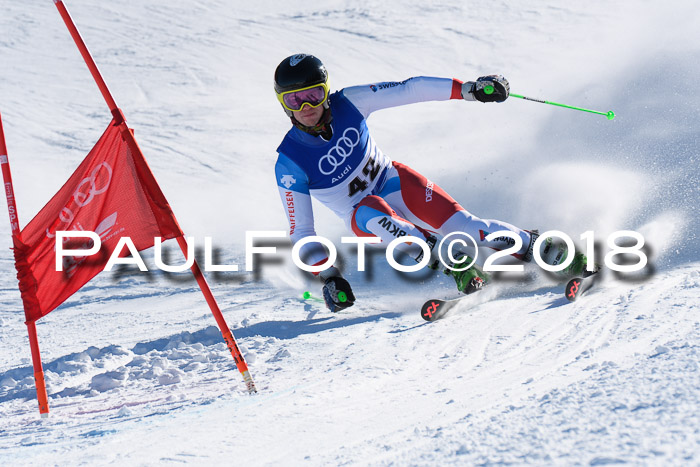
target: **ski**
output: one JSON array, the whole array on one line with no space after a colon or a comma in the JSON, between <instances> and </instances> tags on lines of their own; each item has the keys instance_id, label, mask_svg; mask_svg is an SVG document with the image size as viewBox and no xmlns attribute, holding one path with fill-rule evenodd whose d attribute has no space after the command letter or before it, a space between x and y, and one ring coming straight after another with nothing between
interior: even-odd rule
<instances>
[{"instance_id":1,"label":"ski","mask_svg":"<svg viewBox=\"0 0 700 467\"><path fill-rule=\"evenodd\" d=\"M432 299L425 302L421 308L421 317L427 321L434 321L441 318L452 308L463 299L473 296L477 292L479 292L479 298L474 302L477 304L493 299L496 295L489 293L480 292L484 288L485 282L478 276L477 278L472 278L467 287L468 292L462 294L453 299ZM494 291L493 287L489 288Z\"/></svg>"},{"instance_id":2,"label":"ski","mask_svg":"<svg viewBox=\"0 0 700 467\"><path fill-rule=\"evenodd\" d=\"M565 295L568 300L572 302L577 300L582 295L589 291L595 284L602 275L597 271L585 277L575 277L568 282L565 289Z\"/></svg>"},{"instance_id":3,"label":"ski","mask_svg":"<svg viewBox=\"0 0 700 467\"><path fill-rule=\"evenodd\" d=\"M448 310L455 306L458 302L467 297L466 295L453 299L446 300L442 299L432 299L425 302L421 309L421 315L424 320L429 321L434 321L444 316Z\"/></svg>"}]
</instances>

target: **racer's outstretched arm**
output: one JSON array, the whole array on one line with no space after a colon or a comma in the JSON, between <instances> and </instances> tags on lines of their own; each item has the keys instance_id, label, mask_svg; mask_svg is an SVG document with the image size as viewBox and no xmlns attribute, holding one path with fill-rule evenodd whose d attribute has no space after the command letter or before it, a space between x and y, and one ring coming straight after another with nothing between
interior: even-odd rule
<instances>
[{"instance_id":1,"label":"racer's outstretched arm","mask_svg":"<svg viewBox=\"0 0 700 467\"><path fill-rule=\"evenodd\" d=\"M415 77L399 82L385 82L344 88L342 92L366 118L374 111L386 108L428 101L441 101L453 99L462 99L470 101L493 102L502 102L508 97L509 89L508 81L504 77L497 75L490 75L479 78L475 81L463 82L457 79L433 77Z\"/></svg>"}]
</instances>

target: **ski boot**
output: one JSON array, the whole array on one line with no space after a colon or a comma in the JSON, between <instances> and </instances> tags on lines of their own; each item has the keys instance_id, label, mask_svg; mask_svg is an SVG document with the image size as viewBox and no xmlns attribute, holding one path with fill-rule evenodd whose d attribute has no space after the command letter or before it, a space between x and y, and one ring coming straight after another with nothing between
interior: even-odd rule
<instances>
[{"instance_id":1,"label":"ski boot","mask_svg":"<svg viewBox=\"0 0 700 467\"><path fill-rule=\"evenodd\" d=\"M542 244L540 255L541 259L546 263L554 266L562 263L567 260L569 252L565 242L561 241L554 242L549 236ZM599 271L600 267L597 263L594 270L590 271L586 269L588 260L586 255L582 253L573 251L574 257L570 264L562 270L555 273L564 279L576 277L587 277ZM530 232L532 236L531 247L539 235L536 230ZM532 254L529 249L528 254Z\"/></svg>"},{"instance_id":2,"label":"ski boot","mask_svg":"<svg viewBox=\"0 0 700 467\"><path fill-rule=\"evenodd\" d=\"M474 264L469 268L463 271L453 270L447 268L444 270L444 274L452 276L455 281L459 291L465 294L470 294L481 290L487 283L490 277L475 264ZM457 256L455 265L468 264L472 262L472 258L465 254Z\"/></svg>"},{"instance_id":3,"label":"ski boot","mask_svg":"<svg viewBox=\"0 0 700 467\"><path fill-rule=\"evenodd\" d=\"M447 275L452 276L455 281L459 291L465 294L470 294L479 290L485 286L489 279L489 275L484 272L474 263L470 268L462 271L446 268L442 271ZM436 246L438 242L436 236L430 236L425 240L430 249L430 259L427 266L429 269L438 270L441 264ZM473 259L465 253L456 251L454 256L455 262L452 266L459 269L463 265L472 263ZM421 252L415 261L420 262L423 258L423 252Z\"/></svg>"}]
</instances>

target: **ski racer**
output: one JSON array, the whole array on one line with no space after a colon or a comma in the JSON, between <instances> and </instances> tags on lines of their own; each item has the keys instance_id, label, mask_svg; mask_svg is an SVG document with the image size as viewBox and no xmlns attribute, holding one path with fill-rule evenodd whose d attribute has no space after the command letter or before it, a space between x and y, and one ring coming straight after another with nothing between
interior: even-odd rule
<instances>
[{"instance_id":1,"label":"ski racer","mask_svg":"<svg viewBox=\"0 0 700 467\"><path fill-rule=\"evenodd\" d=\"M475 81L430 77L414 77L398 82L387 82L347 87L331 94L326 67L314 55L296 54L284 59L275 70L274 87L278 99L293 125L279 145L275 173L279 191L289 224L289 233L293 243L315 234L311 195L335 212L357 236L380 237L383 247L399 236L409 235L424 239L431 248L430 267L437 268L438 239L454 232L466 232L481 245L500 251L511 246L514 241L507 236L485 241L489 232L508 230L521 237L523 248L512 256L527 262L532 260L537 232L524 230L505 222L480 218L470 213L435 183L406 165L393 161L379 149L369 132L366 120L376 110L420 102L456 99L484 102L504 102L509 96L509 82L501 75L482 76ZM355 298L350 285L335 266L318 273L324 283L323 294L326 304L332 312L354 305ZM461 292L470 293L480 289L489 277L475 265L463 271L449 270ZM560 264L567 256L566 246L548 240L542 243L541 258L549 264ZM303 245L299 254L306 264L321 265L328 259L322 244L313 242ZM584 255L577 253L562 275L574 275L581 272L587 260ZM424 250L415 242L401 244L401 251L421 262ZM456 265L472 259L465 255L455 255Z\"/></svg>"}]
</instances>

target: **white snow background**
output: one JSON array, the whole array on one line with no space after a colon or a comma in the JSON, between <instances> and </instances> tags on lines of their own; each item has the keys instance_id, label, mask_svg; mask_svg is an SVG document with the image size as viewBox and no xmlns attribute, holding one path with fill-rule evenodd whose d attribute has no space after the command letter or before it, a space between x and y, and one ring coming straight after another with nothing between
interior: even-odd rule
<instances>
[{"instance_id":1,"label":"white snow background","mask_svg":"<svg viewBox=\"0 0 700 467\"><path fill-rule=\"evenodd\" d=\"M69 0L68 7L185 232L202 245L205 234L214 237L221 263L242 265L245 230L287 229L273 174L275 150L289 124L274 96L271 77L279 60L295 52L314 53L328 65L332 88L425 75L473 79L483 74L503 73L516 93L618 114L615 120L512 98L502 104L435 102L379 111L368 120L374 137L387 155L426 174L479 216L506 220L522 227L565 230L574 238L591 229L602 244L613 230L635 230L645 235L652 266L634 280L611 276L589 296L571 305L562 297L562 287L540 277L531 283L495 285L439 322L425 323L417 312L423 300L454 288L446 276L402 278L374 254L368 273L353 272L354 260L345 253L343 264L359 298L355 307L336 315L300 297L305 289L319 294L320 286L284 265L264 264L263 274L227 273L207 275L260 392L250 397L200 292L189 274L142 273L130 267L102 274L37 324L51 406L50 418L38 416L27 335L11 254L8 223L0 222L0 465L148 465L189 463L199 465L604 465L700 465L700 328L699 165L700 89L700 7L693 1L484 2L470 1L245 2L164 0L105 2ZM21 222L24 226L62 185L104 131L111 117L52 1L0 1L0 104ZM329 210L316 206L317 232L337 242L347 233ZM182 258L174 242L170 247L174 263Z\"/></svg>"}]
</instances>

